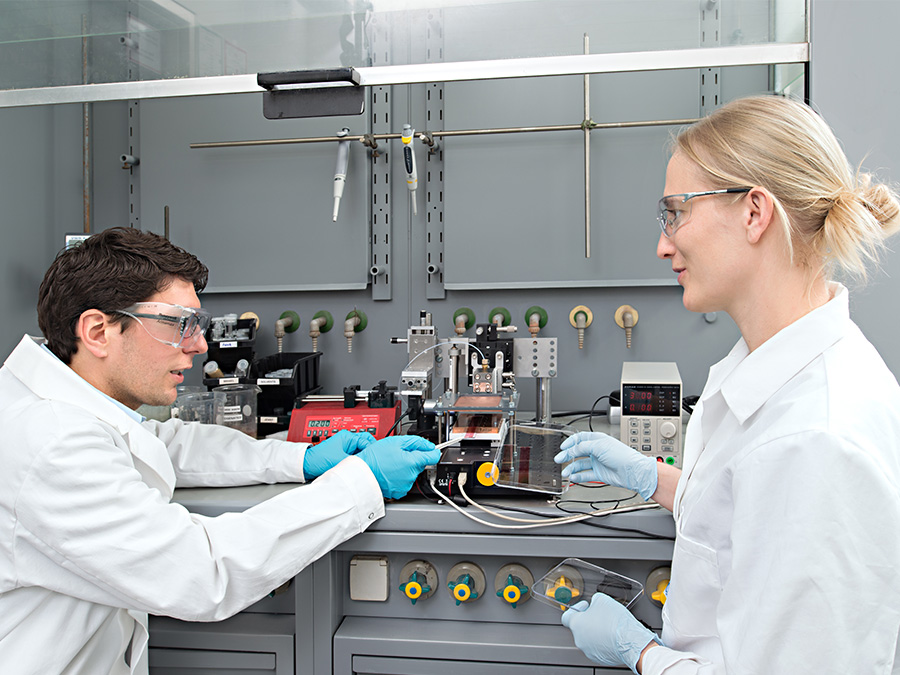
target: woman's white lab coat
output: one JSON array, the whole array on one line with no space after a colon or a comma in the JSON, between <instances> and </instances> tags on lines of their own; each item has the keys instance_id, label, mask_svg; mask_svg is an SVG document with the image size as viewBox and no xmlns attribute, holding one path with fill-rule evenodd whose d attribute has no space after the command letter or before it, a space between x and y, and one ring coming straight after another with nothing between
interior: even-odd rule
<instances>
[{"instance_id":1,"label":"woman's white lab coat","mask_svg":"<svg viewBox=\"0 0 900 675\"><path fill-rule=\"evenodd\" d=\"M147 672L147 612L198 621L219 621L252 604L335 546L358 533L384 514L383 500L375 477L361 460L352 456L311 484L281 494L246 511L213 518L192 514L171 500L176 483L180 487L302 481L303 445L274 441L256 441L233 429L172 421L139 423L26 335L0 370L0 549L0 673L122 674Z\"/></svg>"},{"instance_id":2,"label":"woman's white lab coat","mask_svg":"<svg viewBox=\"0 0 900 675\"><path fill-rule=\"evenodd\" d=\"M849 318L847 290L835 283L835 297L750 353L742 340L722 362L714 366L688 427L683 472L674 501L677 535L661 639L668 648L649 649L643 661L644 675L695 673L817 673L890 673L900 627L900 428L900 388L880 357Z\"/></svg>"}]
</instances>

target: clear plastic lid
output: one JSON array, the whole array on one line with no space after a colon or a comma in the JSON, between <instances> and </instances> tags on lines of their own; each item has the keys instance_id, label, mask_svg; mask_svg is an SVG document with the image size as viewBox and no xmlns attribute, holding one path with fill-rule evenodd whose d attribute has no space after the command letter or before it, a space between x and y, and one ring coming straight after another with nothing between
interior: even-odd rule
<instances>
[{"instance_id":1,"label":"clear plastic lid","mask_svg":"<svg viewBox=\"0 0 900 675\"><path fill-rule=\"evenodd\" d=\"M529 491L561 495L568 487L569 482L561 476L563 465L555 463L554 458L564 440L576 431L570 426L551 423L522 423L512 425L507 436L507 442L497 448L494 463L500 473L495 482L497 485Z\"/></svg>"},{"instance_id":2,"label":"clear plastic lid","mask_svg":"<svg viewBox=\"0 0 900 675\"><path fill-rule=\"evenodd\" d=\"M564 611L578 602L589 601L595 593L600 592L607 594L628 608L636 601L643 591L643 585L637 581L577 558L566 558L533 585L533 596L542 602Z\"/></svg>"}]
</instances>

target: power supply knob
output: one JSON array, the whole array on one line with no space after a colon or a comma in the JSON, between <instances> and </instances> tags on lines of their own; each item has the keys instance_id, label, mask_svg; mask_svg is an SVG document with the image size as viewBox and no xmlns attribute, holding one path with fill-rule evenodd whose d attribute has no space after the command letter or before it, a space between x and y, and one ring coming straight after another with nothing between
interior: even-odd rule
<instances>
[{"instance_id":1,"label":"power supply knob","mask_svg":"<svg viewBox=\"0 0 900 675\"><path fill-rule=\"evenodd\" d=\"M660 425L659 430L660 434L666 439L673 438L676 434L677 429L674 423L670 421L665 421Z\"/></svg>"}]
</instances>

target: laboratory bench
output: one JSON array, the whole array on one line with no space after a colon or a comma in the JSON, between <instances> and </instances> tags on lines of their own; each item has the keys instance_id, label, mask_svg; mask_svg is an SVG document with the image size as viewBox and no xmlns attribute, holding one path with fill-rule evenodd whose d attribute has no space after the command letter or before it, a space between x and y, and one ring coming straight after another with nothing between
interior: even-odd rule
<instances>
[{"instance_id":1,"label":"laboratory bench","mask_svg":"<svg viewBox=\"0 0 900 675\"><path fill-rule=\"evenodd\" d=\"M670 513L660 508L610 515L581 522L522 530L496 529L463 516L447 504L414 492L404 499L386 504L386 516L301 571L294 579L236 616L216 623L189 623L161 617L150 617L150 666L152 675L200 674L225 672L318 675L481 675L594 675L624 671L597 667L574 646L571 633L560 624L561 610L530 595L527 589L566 558L578 558L643 583L669 566L674 542L674 523ZM243 510L297 485L282 484L229 488L176 490L175 500L193 512L208 516ZM490 498L479 494L475 501L558 516L565 515L546 495ZM623 505L643 502L620 488L574 486L562 496L566 500L622 500ZM661 627L660 608L648 598L649 588L631 608L637 617L657 632ZM451 587L462 571L473 575L465 578L478 597L459 602ZM512 577L521 587L521 598L514 602L499 590ZM492 522L507 523L468 506L464 510ZM503 511L516 517L535 518L521 512ZM577 504L564 504L568 510L576 510ZM472 580L481 576L481 588Z\"/></svg>"}]
</instances>

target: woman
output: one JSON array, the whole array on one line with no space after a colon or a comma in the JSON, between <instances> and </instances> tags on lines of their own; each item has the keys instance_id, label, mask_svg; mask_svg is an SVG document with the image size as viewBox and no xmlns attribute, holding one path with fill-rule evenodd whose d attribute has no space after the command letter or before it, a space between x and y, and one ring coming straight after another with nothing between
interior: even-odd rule
<instances>
[{"instance_id":1,"label":"woman","mask_svg":"<svg viewBox=\"0 0 900 675\"><path fill-rule=\"evenodd\" d=\"M734 319L743 337L725 359L714 366L687 428L683 471L651 460L604 434L576 434L565 443L556 461L576 460L563 472L577 482L597 480L633 489L674 512L677 533L661 638L648 631L617 603L599 594L562 615L578 646L592 659L606 665L626 665L639 673L890 673L894 665L900 619L900 423L900 387L873 347L849 318L847 289L830 279L841 268L859 278L897 225L900 206L890 189L854 172L829 127L806 105L780 97L760 96L731 102L679 135L666 174L665 196L660 202L659 257L670 262L684 290L684 306L695 312L725 311Z\"/></svg>"}]
</instances>

